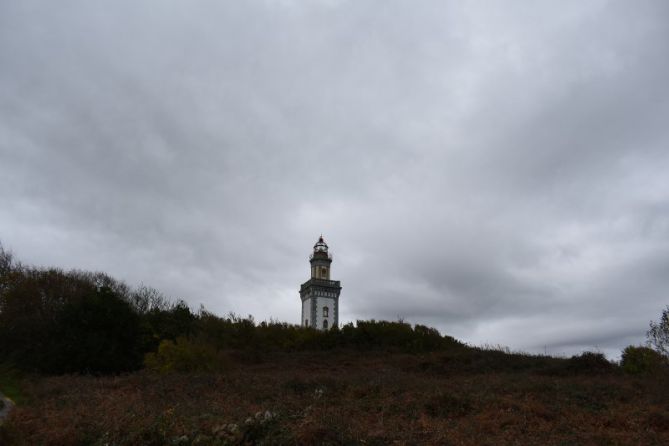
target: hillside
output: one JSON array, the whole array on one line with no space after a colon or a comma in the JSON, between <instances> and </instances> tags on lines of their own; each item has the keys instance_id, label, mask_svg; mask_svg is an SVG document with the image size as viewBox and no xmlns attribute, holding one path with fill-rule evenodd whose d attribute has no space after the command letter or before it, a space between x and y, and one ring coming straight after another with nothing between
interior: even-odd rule
<instances>
[{"instance_id":1,"label":"hillside","mask_svg":"<svg viewBox=\"0 0 669 446\"><path fill-rule=\"evenodd\" d=\"M18 406L0 432L1 444L31 445L40 444L56 445L107 444L111 445L336 444L460 444L464 445L537 444L669 444L669 377L665 374L650 376L630 376L595 355L584 355L570 360L464 348L432 353L364 352L349 350L261 354L227 353L227 369L213 373L151 373L144 371L120 376L100 377L87 376L31 377L21 383L24 403Z\"/></svg>"}]
</instances>

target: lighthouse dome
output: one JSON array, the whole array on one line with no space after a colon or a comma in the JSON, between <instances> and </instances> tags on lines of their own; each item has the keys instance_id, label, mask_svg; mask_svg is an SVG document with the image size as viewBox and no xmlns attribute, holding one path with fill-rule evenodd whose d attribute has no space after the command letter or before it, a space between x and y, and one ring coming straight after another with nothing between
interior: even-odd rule
<instances>
[{"instance_id":1,"label":"lighthouse dome","mask_svg":"<svg viewBox=\"0 0 669 446\"><path fill-rule=\"evenodd\" d=\"M314 246L314 253L320 252L324 252L327 253L328 251L328 246L325 242L322 235L321 235L318 240L316 244Z\"/></svg>"}]
</instances>

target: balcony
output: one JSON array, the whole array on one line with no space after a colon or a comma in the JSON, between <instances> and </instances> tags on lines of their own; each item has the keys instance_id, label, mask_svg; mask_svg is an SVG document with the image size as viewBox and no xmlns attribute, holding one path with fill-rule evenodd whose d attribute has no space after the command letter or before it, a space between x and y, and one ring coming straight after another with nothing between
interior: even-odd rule
<instances>
[{"instance_id":1,"label":"balcony","mask_svg":"<svg viewBox=\"0 0 669 446\"><path fill-rule=\"evenodd\" d=\"M310 286L322 287L331 288L341 288L340 281L327 280L321 279L313 279L313 278L301 285L301 291Z\"/></svg>"}]
</instances>

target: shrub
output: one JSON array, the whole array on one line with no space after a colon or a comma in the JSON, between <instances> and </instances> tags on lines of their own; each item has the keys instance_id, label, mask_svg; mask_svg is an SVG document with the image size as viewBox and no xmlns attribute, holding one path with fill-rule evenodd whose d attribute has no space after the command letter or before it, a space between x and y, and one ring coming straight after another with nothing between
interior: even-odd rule
<instances>
[{"instance_id":1,"label":"shrub","mask_svg":"<svg viewBox=\"0 0 669 446\"><path fill-rule=\"evenodd\" d=\"M143 347L144 351L153 351L158 347L159 341L166 339L175 340L181 336L189 336L193 334L195 330L196 317L184 301L179 301L173 304L163 301L159 306L155 306L144 313L140 313L143 325L145 338L143 341Z\"/></svg>"},{"instance_id":2,"label":"shrub","mask_svg":"<svg viewBox=\"0 0 669 446\"><path fill-rule=\"evenodd\" d=\"M611 372L615 368L614 364L607 360L605 356L601 353L591 352L583 352L582 354L573 356L567 360L566 369L569 372L579 374L597 374Z\"/></svg>"},{"instance_id":3,"label":"shrub","mask_svg":"<svg viewBox=\"0 0 669 446\"><path fill-rule=\"evenodd\" d=\"M623 350L621 364L624 371L631 374L643 374L654 373L667 368L667 360L663 355L649 347L635 346L630 345Z\"/></svg>"},{"instance_id":4,"label":"shrub","mask_svg":"<svg viewBox=\"0 0 669 446\"><path fill-rule=\"evenodd\" d=\"M160 373L177 372L215 371L227 368L228 362L224 354L209 344L203 342L199 342L183 337L179 337L176 341L164 340L160 343L157 353L146 353L144 363L146 368L152 371Z\"/></svg>"},{"instance_id":5,"label":"shrub","mask_svg":"<svg viewBox=\"0 0 669 446\"><path fill-rule=\"evenodd\" d=\"M0 363L0 389L4 395L12 400L16 403L23 403L22 384L22 375L15 367L9 364Z\"/></svg>"}]
</instances>

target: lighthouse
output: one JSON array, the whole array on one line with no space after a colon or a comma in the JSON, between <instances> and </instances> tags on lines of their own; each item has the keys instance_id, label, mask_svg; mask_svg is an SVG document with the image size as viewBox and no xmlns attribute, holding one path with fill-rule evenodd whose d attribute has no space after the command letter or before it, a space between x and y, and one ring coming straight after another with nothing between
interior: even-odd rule
<instances>
[{"instance_id":1,"label":"lighthouse","mask_svg":"<svg viewBox=\"0 0 669 446\"><path fill-rule=\"evenodd\" d=\"M309 258L311 269L311 278L300 286L300 296L302 304L301 319L301 326L326 330L339 325L339 298L341 290L340 281L331 280L331 273L332 256L328 251L328 246L321 235L313 248L313 252Z\"/></svg>"}]
</instances>

